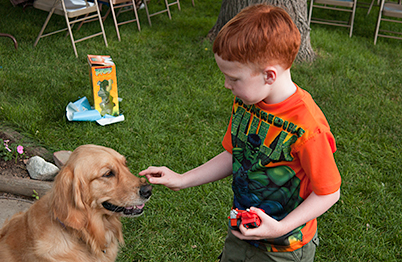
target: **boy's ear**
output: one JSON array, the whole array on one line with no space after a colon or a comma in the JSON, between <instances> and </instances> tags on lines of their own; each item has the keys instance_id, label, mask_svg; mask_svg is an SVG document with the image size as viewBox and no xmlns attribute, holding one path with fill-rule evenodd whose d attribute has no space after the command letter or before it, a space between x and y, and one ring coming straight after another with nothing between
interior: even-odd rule
<instances>
[{"instance_id":1,"label":"boy's ear","mask_svg":"<svg viewBox=\"0 0 402 262\"><path fill-rule=\"evenodd\" d=\"M271 85L275 82L277 77L277 73L278 73L275 67L274 67L269 66L264 69L264 75L265 83L269 85Z\"/></svg>"}]
</instances>

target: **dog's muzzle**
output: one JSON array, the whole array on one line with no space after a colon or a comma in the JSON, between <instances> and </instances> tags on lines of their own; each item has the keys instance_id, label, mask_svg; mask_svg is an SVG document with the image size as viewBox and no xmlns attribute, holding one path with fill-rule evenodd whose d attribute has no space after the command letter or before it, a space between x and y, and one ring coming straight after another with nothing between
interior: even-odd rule
<instances>
[{"instance_id":1,"label":"dog's muzzle","mask_svg":"<svg viewBox=\"0 0 402 262\"><path fill-rule=\"evenodd\" d=\"M148 184L141 186L139 192L140 196L146 199L149 199L151 197L152 193L152 186Z\"/></svg>"},{"instance_id":2,"label":"dog's muzzle","mask_svg":"<svg viewBox=\"0 0 402 262\"><path fill-rule=\"evenodd\" d=\"M134 216L139 215L143 213L144 204L143 204L139 206L135 206L123 207L114 205L109 202L106 201L102 203L103 207L108 210L115 213L122 213L125 215L130 216ZM139 193L142 198L148 199L151 197L152 193L152 186L148 184L147 184L140 187Z\"/></svg>"}]
</instances>

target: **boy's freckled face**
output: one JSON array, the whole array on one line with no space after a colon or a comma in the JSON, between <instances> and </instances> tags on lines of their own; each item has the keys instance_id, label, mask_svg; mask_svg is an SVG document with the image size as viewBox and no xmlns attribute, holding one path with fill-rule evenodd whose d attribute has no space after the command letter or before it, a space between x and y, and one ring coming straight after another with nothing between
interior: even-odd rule
<instances>
[{"instance_id":1,"label":"boy's freckled face","mask_svg":"<svg viewBox=\"0 0 402 262\"><path fill-rule=\"evenodd\" d=\"M219 56L215 53L215 58L218 66L225 77L225 88L230 89L234 95L238 97L246 104L250 105L255 104L265 99L269 94L270 87L266 83L265 78L263 72L256 72L248 65L237 62L224 60Z\"/></svg>"}]
</instances>

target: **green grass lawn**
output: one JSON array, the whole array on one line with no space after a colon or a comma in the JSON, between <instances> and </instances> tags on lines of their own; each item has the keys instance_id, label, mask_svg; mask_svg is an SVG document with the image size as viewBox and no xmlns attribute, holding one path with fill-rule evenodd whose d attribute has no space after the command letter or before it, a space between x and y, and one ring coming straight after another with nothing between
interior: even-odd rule
<instances>
[{"instance_id":1,"label":"green grass lawn","mask_svg":"<svg viewBox=\"0 0 402 262\"><path fill-rule=\"evenodd\" d=\"M152 18L153 27L148 25L144 10L140 10L141 32L132 24L120 26L122 41L118 42L111 15L104 23L109 45L106 49L101 36L77 44L79 59L75 57L69 38L61 34L42 39L35 49L33 44L46 17L46 12L30 8L13 7L8 0L0 0L0 32L15 35L19 45L17 52L9 38L0 37L0 125L10 126L51 151L75 149L78 145L91 143L111 147L127 157L129 167L134 174L151 165L165 165L178 172L184 172L205 162L223 150L221 143L231 112L232 94L223 87L224 78L215 63L210 43L202 40L216 21L220 8L220 1L197 1L194 8L189 0L181 0L182 10L172 5L172 21L164 14ZM310 92L327 117L337 142L336 160L343 179L341 200L319 219L320 246L316 255L316 261L399 261L402 257L402 214L401 152L402 148L402 108L401 93L402 41L380 38L376 46L372 45L378 8L374 8L367 17L367 9L358 8L353 36L349 38L347 29L313 24L311 32L312 45L318 56L315 62L308 64L297 64L292 68L293 79L298 85ZM227 218L231 203L231 179L217 182L176 192L171 191L162 186L154 186L154 194L147 206L145 214L138 219L123 219L125 244L117 261L215 261L221 251L226 233ZM110 54L116 64L121 110L127 119L123 122L103 127L91 122L69 122L64 114L67 104L84 96L91 97L91 91L86 54ZM78 33L97 29L98 23L85 24ZM52 24L64 25L63 17L55 16Z\"/></svg>"}]
</instances>

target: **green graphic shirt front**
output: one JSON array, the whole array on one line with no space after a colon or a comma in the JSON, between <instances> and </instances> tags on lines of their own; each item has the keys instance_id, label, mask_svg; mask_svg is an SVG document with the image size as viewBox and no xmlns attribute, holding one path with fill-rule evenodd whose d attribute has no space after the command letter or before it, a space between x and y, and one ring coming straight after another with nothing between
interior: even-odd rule
<instances>
[{"instance_id":1,"label":"green graphic shirt front","mask_svg":"<svg viewBox=\"0 0 402 262\"><path fill-rule=\"evenodd\" d=\"M309 175L303 168L303 162L310 153L302 148L311 146L316 148L322 139L311 139L317 136L325 136L333 139L329 132L329 127L324 116L306 91L298 88L296 93L287 100L274 106L261 103L249 106L244 104L239 98L235 98L231 121L222 144L233 156L233 182L232 187L234 195L233 204L235 208L244 210L252 206L263 209L267 214L277 220L281 220L297 207L313 190L315 186L310 180L317 175ZM255 246L272 251L293 251L311 240L316 230L316 221L314 220L302 226L277 239L249 242ZM317 192L323 194L328 194L338 189L340 185L340 177L334 161L326 161L330 164L321 163L331 169L329 177L316 182L319 188L326 188L327 192ZM326 155L333 160L333 153L335 149L335 141L327 141L328 145ZM309 156L307 170L311 169L314 156ZM327 175L323 173L319 176Z\"/></svg>"}]
</instances>

